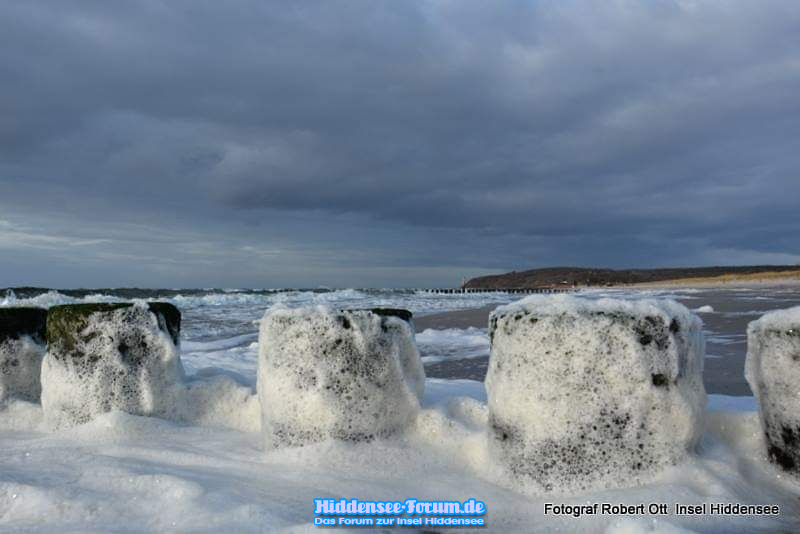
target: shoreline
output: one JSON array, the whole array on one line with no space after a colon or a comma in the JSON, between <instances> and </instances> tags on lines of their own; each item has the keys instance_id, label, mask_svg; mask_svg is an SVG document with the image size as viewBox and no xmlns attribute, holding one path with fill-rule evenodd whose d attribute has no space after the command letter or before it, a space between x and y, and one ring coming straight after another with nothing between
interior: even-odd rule
<instances>
[{"instance_id":1,"label":"shoreline","mask_svg":"<svg viewBox=\"0 0 800 534\"><path fill-rule=\"evenodd\" d=\"M800 277L782 277L755 278L751 279L746 278L716 279L711 278L707 279L700 278L696 279L681 279L669 281L640 283L636 284L611 286L611 288L635 289L639 288L648 289L679 289L683 288L690 289L724 289L728 288L735 289L778 289L782 288L793 289L800 287Z\"/></svg>"},{"instance_id":2,"label":"shoreline","mask_svg":"<svg viewBox=\"0 0 800 534\"><path fill-rule=\"evenodd\" d=\"M583 291L612 290L624 289L628 290L645 289L705 289L710 290L733 289L743 290L776 289L785 289L790 290L800 288L800 270L797 275L789 276L784 276L749 278L745 275L733 275L729 277L691 278L648 282L626 283L620 283L604 285L551 286L508 288L497 287L467 288L467 292L471 290L490 292L501 292L520 291L520 299L525 295L524 291L533 290L557 290L568 293L579 293Z\"/></svg>"},{"instance_id":3,"label":"shoreline","mask_svg":"<svg viewBox=\"0 0 800 534\"><path fill-rule=\"evenodd\" d=\"M672 290L691 289L720 290L731 289L744 290L777 289L800 290L800 278L784 278L771 279L712 281L699 279L691 283L689 279L663 282L653 282L625 285L603 286L578 286L573 294L580 295L581 291L586 290L590 291L623 289L627 290L648 289L661 289ZM466 328L471 327L486 328L488 324L488 314L497 307L504 304L491 304L473 308L433 313L414 317L413 321L418 332L428 328L440 329L451 328ZM520 294L519 299L526 298L527 294Z\"/></svg>"},{"instance_id":4,"label":"shoreline","mask_svg":"<svg viewBox=\"0 0 800 534\"><path fill-rule=\"evenodd\" d=\"M777 284L795 285L800 283L800 264L786 265L687 267L673 267L642 269L617 269L590 267L548 267L519 272L515 271L499 274L480 276L466 281L464 287L472 289L486 290L551 288L570 289L590 287L623 287L677 285L716 287L722 284L753 284L759 286Z\"/></svg>"},{"instance_id":5,"label":"shoreline","mask_svg":"<svg viewBox=\"0 0 800 534\"><path fill-rule=\"evenodd\" d=\"M454 328L465 329L470 327L481 328L488 328L488 314L502 304L492 304L474 308L441 312L420 316L413 317L412 321L417 332L421 332L427 329L440 329Z\"/></svg>"},{"instance_id":6,"label":"shoreline","mask_svg":"<svg viewBox=\"0 0 800 534\"><path fill-rule=\"evenodd\" d=\"M697 312L703 320L706 339L704 383L709 394L720 394L734 396L751 396L752 392L744 377L744 368L747 345L746 333L748 323L768 311L800 305L800 280L787 284L785 280L770 280L756 283L752 280L711 284L704 282L696 285L680 284L616 287L634 293L638 290L645 291L656 287L671 290L686 288L697 289L702 291L669 296L692 310L707 306L710 311ZM490 312L501 304L492 304L470 309L444 312L414 317L413 321L416 331L420 333L428 329L434 330L479 328L486 332ZM431 362L425 365L426 376L434 378L484 380L488 367L488 350L487 355L467 358L456 358ZM765 299L757 290L772 290L772 297ZM753 289L753 293L728 293L728 290Z\"/></svg>"}]
</instances>

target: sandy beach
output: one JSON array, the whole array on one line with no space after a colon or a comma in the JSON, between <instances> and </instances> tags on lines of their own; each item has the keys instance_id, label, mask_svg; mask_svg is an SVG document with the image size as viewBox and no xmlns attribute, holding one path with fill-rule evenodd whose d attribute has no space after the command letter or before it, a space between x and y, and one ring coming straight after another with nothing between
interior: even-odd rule
<instances>
[{"instance_id":1,"label":"sandy beach","mask_svg":"<svg viewBox=\"0 0 800 534\"><path fill-rule=\"evenodd\" d=\"M415 327L418 332L426 329L465 328L471 327L482 328L486 328L488 324L488 314L497 307L495 306L486 306L481 308L446 312L423 316L414 318L413 320Z\"/></svg>"},{"instance_id":2,"label":"sandy beach","mask_svg":"<svg viewBox=\"0 0 800 534\"><path fill-rule=\"evenodd\" d=\"M747 274L734 274L712 277L705 277L687 278L665 281L631 284L623 287L637 288L666 289L777 289L783 288L788 289L800 287L800 268L794 271L772 272L763 272Z\"/></svg>"}]
</instances>

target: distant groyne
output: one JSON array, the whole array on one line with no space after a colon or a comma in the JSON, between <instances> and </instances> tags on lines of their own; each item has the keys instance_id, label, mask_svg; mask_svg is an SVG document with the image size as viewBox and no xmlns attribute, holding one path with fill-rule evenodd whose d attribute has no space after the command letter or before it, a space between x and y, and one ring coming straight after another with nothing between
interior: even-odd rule
<instances>
[{"instance_id":1,"label":"distant groyne","mask_svg":"<svg viewBox=\"0 0 800 534\"><path fill-rule=\"evenodd\" d=\"M499 293L522 294L545 294L568 293L579 291L577 288L473 288L464 287L460 288L445 288L425 289L421 291L433 294L461 294L484 293Z\"/></svg>"}]
</instances>

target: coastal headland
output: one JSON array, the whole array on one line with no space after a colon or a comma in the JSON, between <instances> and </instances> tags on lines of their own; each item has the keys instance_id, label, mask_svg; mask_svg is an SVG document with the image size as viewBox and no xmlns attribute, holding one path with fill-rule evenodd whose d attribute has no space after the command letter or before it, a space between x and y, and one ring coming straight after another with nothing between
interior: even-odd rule
<instances>
[{"instance_id":1,"label":"coastal headland","mask_svg":"<svg viewBox=\"0 0 800 534\"><path fill-rule=\"evenodd\" d=\"M468 280L461 286L466 289L482 289L486 290L595 287L636 286L661 286L712 287L722 285L800 284L800 265L762 265L758 266L731 266L685 267L646 269L618 269L571 267L549 267L476 277Z\"/></svg>"}]
</instances>

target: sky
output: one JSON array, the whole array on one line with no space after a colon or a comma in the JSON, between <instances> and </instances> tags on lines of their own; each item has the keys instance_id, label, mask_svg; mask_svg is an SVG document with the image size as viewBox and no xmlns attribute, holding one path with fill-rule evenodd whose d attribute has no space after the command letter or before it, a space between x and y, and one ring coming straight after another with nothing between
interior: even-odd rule
<instances>
[{"instance_id":1,"label":"sky","mask_svg":"<svg viewBox=\"0 0 800 534\"><path fill-rule=\"evenodd\" d=\"M800 263L800 3L795 0L552 0L467 0L141 1L137 2L4 0L0 12L0 287L22 285L57 287L451 287L469 276L547 266L636 267Z\"/></svg>"}]
</instances>

